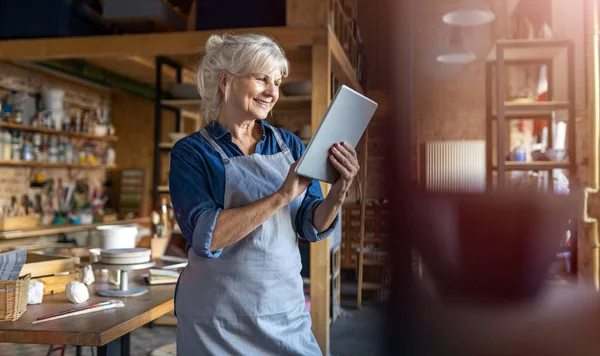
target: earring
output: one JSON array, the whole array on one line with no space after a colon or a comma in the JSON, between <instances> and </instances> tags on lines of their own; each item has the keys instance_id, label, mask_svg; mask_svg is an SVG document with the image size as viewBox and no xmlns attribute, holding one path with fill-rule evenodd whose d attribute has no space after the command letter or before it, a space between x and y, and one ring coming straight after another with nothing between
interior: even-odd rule
<instances>
[{"instance_id":1,"label":"earring","mask_svg":"<svg viewBox=\"0 0 600 356\"><path fill-rule=\"evenodd\" d=\"M273 113L271 109L270 112L269 111L271 118L273 118Z\"/></svg>"}]
</instances>

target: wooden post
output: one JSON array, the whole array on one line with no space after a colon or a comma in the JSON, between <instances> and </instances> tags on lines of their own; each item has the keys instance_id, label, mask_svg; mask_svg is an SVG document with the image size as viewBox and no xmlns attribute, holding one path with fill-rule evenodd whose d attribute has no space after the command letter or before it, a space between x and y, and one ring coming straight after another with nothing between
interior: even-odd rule
<instances>
[{"instance_id":1,"label":"wooden post","mask_svg":"<svg viewBox=\"0 0 600 356\"><path fill-rule=\"evenodd\" d=\"M359 173L361 177L360 179L362 183L360 195L360 217L361 215L360 234L359 253L358 262L358 280L357 303L357 308L360 309L362 304L363 277L364 264L364 243L365 231L366 209L367 174L368 150L368 128L363 137L363 150L360 158L361 162L361 169Z\"/></svg>"},{"instance_id":2,"label":"wooden post","mask_svg":"<svg viewBox=\"0 0 600 356\"><path fill-rule=\"evenodd\" d=\"M497 61L496 66L496 73L497 79L496 83L497 87L497 161L497 184L498 188L503 189L505 188L506 174L506 169L505 165L506 159L505 155L506 123L505 118L506 76L504 54L504 46L499 43L496 46L496 57Z\"/></svg>"},{"instance_id":3,"label":"wooden post","mask_svg":"<svg viewBox=\"0 0 600 356\"><path fill-rule=\"evenodd\" d=\"M310 245L310 285L312 329L323 355L329 355L330 307L330 239L328 238ZM318 127L326 111L330 101L330 87L331 59L327 36L316 39L312 47L312 98L311 123L313 134ZM328 192L328 186L322 185L324 195Z\"/></svg>"}]
</instances>

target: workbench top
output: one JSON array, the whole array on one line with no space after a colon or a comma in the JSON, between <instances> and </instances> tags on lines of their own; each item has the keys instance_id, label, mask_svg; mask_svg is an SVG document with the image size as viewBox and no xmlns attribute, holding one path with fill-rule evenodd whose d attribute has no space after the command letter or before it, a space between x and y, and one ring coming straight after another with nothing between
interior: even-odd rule
<instances>
[{"instance_id":1,"label":"workbench top","mask_svg":"<svg viewBox=\"0 0 600 356\"><path fill-rule=\"evenodd\" d=\"M141 296L122 298L110 298L98 296L95 291L103 288L119 288L109 283L104 279L100 281L97 273L96 282L89 287L90 293L90 299L84 303L76 305L68 301L65 293L44 296L42 305L28 305L27 311L16 322L0 322L0 343L52 344L58 345L103 346L156 319L173 310L175 284L142 286L149 289L147 293ZM125 307L107 310L34 324L31 323L38 317L74 308L109 300L120 299L125 303ZM143 284L138 273L130 273L129 286L138 286Z\"/></svg>"}]
</instances>

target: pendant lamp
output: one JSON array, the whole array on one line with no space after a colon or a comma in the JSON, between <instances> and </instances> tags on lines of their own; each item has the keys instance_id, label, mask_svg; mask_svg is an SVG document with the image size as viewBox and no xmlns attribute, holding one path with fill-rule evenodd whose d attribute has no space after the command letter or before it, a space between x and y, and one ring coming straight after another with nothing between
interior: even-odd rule
<instances>
[{"instance_id":1,"label":"pendant lamp","mask_svg":"<svg viewBox=\"0 0 600 356\"><path fill-rule=\"evenodd\" d=\"M476 55L471 51L465 48L463 44L462 34L459 27L455 27L450 30L449 44L443 53L437 56L437 61L441 63L452 64L465 64L473 62L477 59Z\"/></svg>"},{"instance_id":2,"label":"pendant lamp","mask_svg":"<svg viewBox=\"0 0 600 356\"><path fill-rule=\"evenodd\" d=\"M495 20L495 14L490 9L489 5L485 2L481 0L465 0L458 2L456 9L444 14L442 18L443 22L449 25L460 26L478 26L487 24Z\"/></svg>"}]
</instances>

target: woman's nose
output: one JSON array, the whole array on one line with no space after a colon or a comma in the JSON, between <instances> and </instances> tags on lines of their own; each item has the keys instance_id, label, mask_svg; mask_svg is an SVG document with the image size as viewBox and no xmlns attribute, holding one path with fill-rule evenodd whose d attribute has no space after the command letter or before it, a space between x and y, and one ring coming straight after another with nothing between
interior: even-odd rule
<instances>
[{"instance_id":1,"label":"woman's nose","mask_svg":"<svg viewBox=\"0 0 600 356\"><path fill-rule=\"evenodd\" d=\"M277 93L277 88L275 84L274 83L270 83L268 82L265 87L265 93L271 95L275 95L276 91Z\"/></svg>"}]
</instances>

